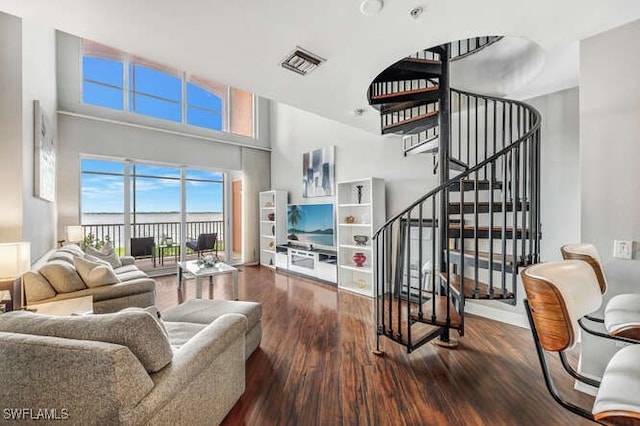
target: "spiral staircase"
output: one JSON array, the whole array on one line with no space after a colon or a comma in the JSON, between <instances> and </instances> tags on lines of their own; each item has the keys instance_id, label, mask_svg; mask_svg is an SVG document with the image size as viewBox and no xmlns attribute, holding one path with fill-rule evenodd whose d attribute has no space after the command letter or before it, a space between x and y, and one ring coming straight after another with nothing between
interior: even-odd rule
<instances>
[{"instance_id":1,"label":"spiral staircase","mask_svg":"<svg viewBox=\"0 0 640 426\"><path fill-rule=\"evenodd\" d=\"M468 39L429 48L398 61L379 74L369 87L368 96L370 104L380 111L382 133L403 135L404 155L433 154L435 171L439 176L439 185L390 219L373 236L376 276L376 353L381 354L379 337L384 336L404 346L411 352L431 340L443 346L453 347L458 343L450 331L464 335L465 300L496 300L515 305L517 300L518 272L521 267L539 261L541 231L540 224L540 113L525 103L453 89L449 84L450 64L499 42L502 37L488 36Z\"/></svg>"}]
</instances>

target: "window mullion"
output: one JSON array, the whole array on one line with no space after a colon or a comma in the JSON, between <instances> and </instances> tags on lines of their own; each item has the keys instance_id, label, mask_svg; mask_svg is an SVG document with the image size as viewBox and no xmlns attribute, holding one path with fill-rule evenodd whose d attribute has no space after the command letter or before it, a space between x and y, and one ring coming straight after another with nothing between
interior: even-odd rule
<instances>
[{"instance_id":1,"label":"window mullion","mask_svg":"<svg viewBox=\"0 0 640 426\"><path fill-rule=\"evenodd\" d=\"M129 84L130 86L129 77L129 54L124 53L123 62L123 83L124 111L129 111Z\"/></svg>"},{"instance_id":2,"label":"window mullion","mask_svg":"<svg viewBox=\"0 0 640 426\"><path fill-rule=\"evenodd\" d=\"M231 86L227 85L227 95L225 104L223 108L222 107L223 118L225 121L226 128L221 129L224 131L231 133L231 112L232 96Z\"/></svg>"},{"instance_id":3,"label":"window mullion","mask_svg":"<svg viewBox=\"0 0 640 426\"><path fill-rule=\"evenodd\" d=\"M186 80L187 80L186 72L182 71L181 97L182 95L181 102L182 124L187 124L187 84Z\"/></svg>"}]
</instances>

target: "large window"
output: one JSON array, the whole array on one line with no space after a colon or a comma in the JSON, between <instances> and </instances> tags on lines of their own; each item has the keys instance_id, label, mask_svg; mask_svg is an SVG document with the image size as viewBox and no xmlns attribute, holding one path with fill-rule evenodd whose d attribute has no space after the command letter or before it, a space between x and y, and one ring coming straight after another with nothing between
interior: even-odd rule
<instances>
[{"instance_id":1,"label":"large window","mask_svg":"<svg viewBox=\"0 0 640 426\"><path fill-rule=\"evenodd\" d=\"M81 161L81 219L85 234L91 242L101 242L111 241L120 253L124 253L128 244L127 235L131 237L153 237L157 246L165 245L168 240L177 245L190 240L195 240L201 233L216 233L218 241L217 248L223 252L225 245L224 173L218 172L143 163L84 158ZM182 191L185 187L186 208L184 212L185 222L182 222ZM129 187L129 212L125 208L125 187ZM169 253L177 254L177 249Z\"/></svg>"},{"instance_id":2,"label":"large window","mask_svg":"<svg viewBox=\"0 0 640 426\"><path fill-rule=\"evenodd\" d=\"M123 62L111 59L84 56L83 59L83 102L86 103L114 109L123 109L123 90L124 86L123 69Z\"/></svg>"},{"instance_id":3,"label":"large window","mask_svg":"<svg viewBox=\"0 0 640 426\"><path fill-rule=\"evenodd\" d=\"M84 39L83 44L82 76L82 102L87 104L149 116L156 118L254 138L253 94L245 91L191 75L179 70L132 55Z\"/></svg>"},{"instance_id":4,"label":"large window","mask_svg":"<svg viewBox=\"0 0 640 426\"><path fill-rule=\"evenodd\" d=\"M129 67L129 111L162 119L178 122L182 122L182 79L178 76L173 75L137 64L131 64Z\"/></svg>"}]
</instances>

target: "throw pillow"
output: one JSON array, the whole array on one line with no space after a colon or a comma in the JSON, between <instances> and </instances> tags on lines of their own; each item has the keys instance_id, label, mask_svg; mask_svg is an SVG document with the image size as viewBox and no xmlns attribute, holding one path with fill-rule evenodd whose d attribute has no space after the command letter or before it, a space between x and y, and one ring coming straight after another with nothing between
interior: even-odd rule
<instances>
[{"instance_id":1,"label":"throw pillow","mask_svg":"<svg viewBox=\"0 0 640 426\"><path fill-rule=\"evenodd\" d=\"M105 265L111 266L111 264L110 263L95 256L89 255L90 254L86 254L82 257L85 259L92 262L99 263Z\"/></svg>"},{"instance_id":2,"label":"throw pillow","mask_svg":"<svg viewBox=\"0 0 640 426\"><path fill-rule=\"evenodd\" d=\"M116 275L111 265L100 262L95 262L79 257L74 257L74 264L79 275L86 285L87 287L92 288L116 283L120 282L119 278Z\"/></svg>"},{"instance_id":3,"label":"throw pillow","mask_svg":"<svg viewBox=\"0 0 640 426\"><path fill-rule=\"evenodd\" d=\"M73 265L73 261L74 255L69 252L64 251L60 250L58 250L54 252L49 256L48 261L58 260L63 261L65 261Z\"/></svg>"},{"instance_id":4,"label":"throw pillow","mask_svg":"<svg viewBox=\"0 0 640 426\"><path fill-rule=\"evenodd\" d=\"M86 288L84 283L73 266L65 261L55 260L54 261L48 262L39 269L40 274L46 278L56 291L58 293L67 293L84 289Z\"/></svg>"},{"instance_id":5,"label":"throw pillow","mask_svg":"<svg viewBox=\"0 0 640 426\"><path fill-rule=\"evenodd\" d=\"M63 252L67 252L75 256L82 256L84 253L82 249L81 249L79 245L72 243L67 243L62 247L57 250L58 252L62 251Z\"/></svg>"},{"instance_id":6,"label":"throw pillow","mask_svg":"<svg viewBox=\"0 0 640 426\"><path fill-rule=\"evenodd\" d=\"M22 283L25 292L27 305L43 300L52 298L56 296L56 292L49 282L39 272L28 271L22 275Z\"/></svg>"},{"instance_id":7,"label":"throw pillow","mask_svg":"<svg viewBox=\"0 0 640 426\"><path fill-rule=\"evenodd\" d=\"M147 312L139 311L121 312L106 314L71 316L55 316L45 315L24 311L14 311L0 316L0 331L56 337L71 339L105 342L125 346L132 352L148 372L157 372L171 362L173 356L173 352L168 339L154 318Z\"/></svg>"},{"instance_id":8,"label":"throw pillow","mask_svg":"<svg viewBox=\"0 0 640 426\"><path fill-rule=\"evenodd\" d=\"M92 256L94 256L109 263L113 268L117 268L123 266L118 256L115 252L111 243L106 243L101 250L98 250L93 247L89 246L86 247L86 253Z\"/></svg>"}]
</instances>

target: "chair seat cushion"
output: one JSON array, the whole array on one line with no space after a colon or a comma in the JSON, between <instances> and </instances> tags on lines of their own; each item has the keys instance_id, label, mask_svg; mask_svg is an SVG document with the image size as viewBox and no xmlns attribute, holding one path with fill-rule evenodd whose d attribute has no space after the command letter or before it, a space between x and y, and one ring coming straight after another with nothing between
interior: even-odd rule
<instances>
[{"instance_id":1,"label":"chair seat cushion","mask_svg":"<svg viewBox=\"0 0 640 426\"><path fill-rule=\"evenodd\" d=\"M192 299L168 311L161 316L166 322L185 322L201 324L209 324L224 314L233 313L243 314L248 319L248 330L252 329L261 319L262 313L262 305L256 302L242 301L214 300L200 299Z\"/></svg>"},{"instance_id":2,"label":"chair seat cushion","mask_svg":"<svg viewBox=\"0 0 640 426\"><path fill-rule=\"evenodd\" d=\"M632 412L640 415L640 345L631 345L620 350L613 356L606 368L596 398L593 408L593 413L596 418L617 412Z\"/></svg>"},{"instance_id":3,"label":"chair seat cushion","mask_svg":"<svg viewBox=\"0 0 640 426\"><path fill-rule=\"evenodd\" d=\"M605 309L605 313L604 317L606 330L612 334L633 338L640 336L640 294L623 294L614 297L609 301Z\"/></svg>"}]
</instances>

